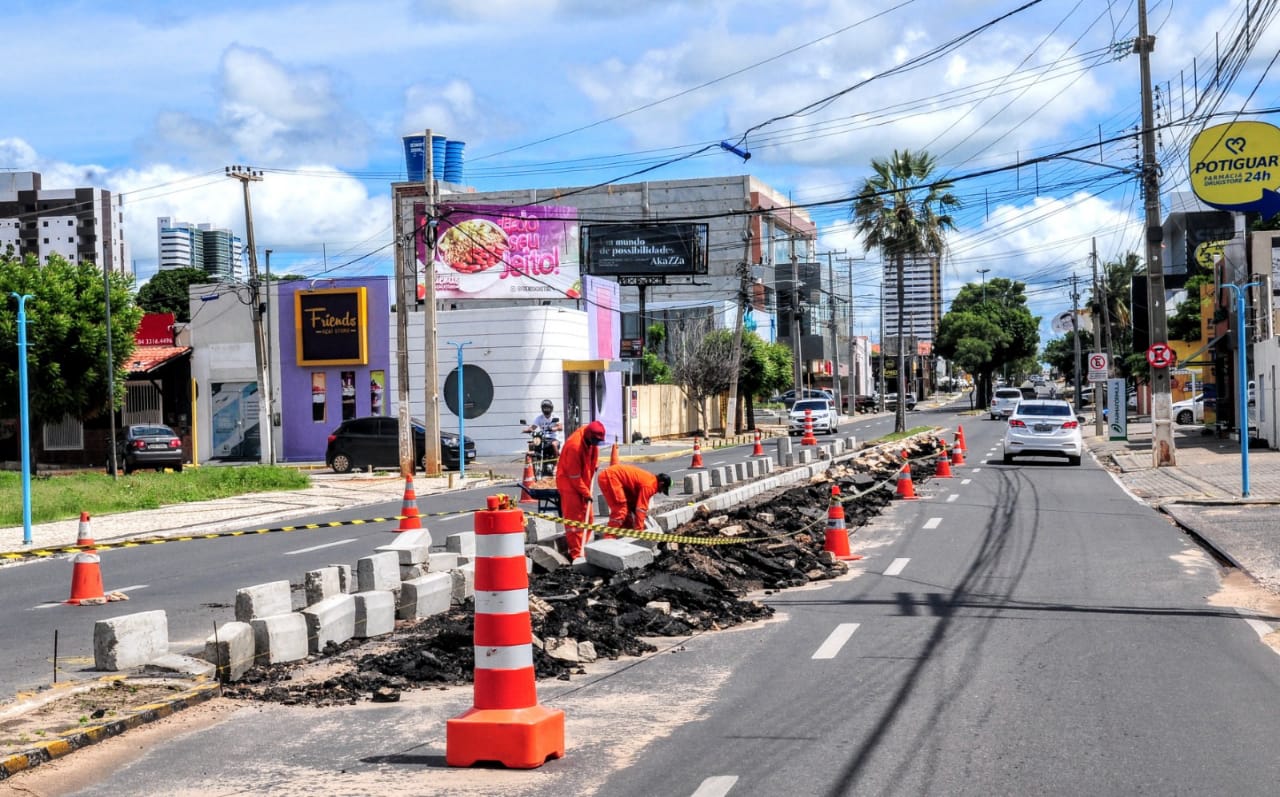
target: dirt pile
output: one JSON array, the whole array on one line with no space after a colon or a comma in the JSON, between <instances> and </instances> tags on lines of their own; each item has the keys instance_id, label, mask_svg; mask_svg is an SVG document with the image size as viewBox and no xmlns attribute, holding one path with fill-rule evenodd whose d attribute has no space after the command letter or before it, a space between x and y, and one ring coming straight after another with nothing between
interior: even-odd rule
<instances>
[{"instance_id":1,"label":"dirt pile","mask_svg":"<svg viewBox=\"0 0 1280 797\"><path fill-rule=\"evenodd\" d=\"M655 563L642 571L600 575L567 568L532 575L530 587L537 677L566 679L594 659L641 655L656 649L645 637L682 636L769 618L774 609L748 596L834 578L847 572L847 566L822 550L832 483L841 488L847 527L852 531L880 513L892 497L895 476L903 461L898 450L886 453L875 452L832 468L825 477L804 485L765 495L725 513L702 510L676 534L697 537L739 537L743 542L730 545L660 544ZM469 602L445 614L402 626L372 654L366 644L355 641L331 647L322 654L339 673L325 678L305 677L306 662L256 668L224 691L227 696L317 706L358 702L362 699L395 700L402 689L470 683L473 673L473 605ZM926 438L907 445L912 458L936 451L935 442ZM915 481L933 473L932 460L911 466Z\"/></svg>"}]
</instances>

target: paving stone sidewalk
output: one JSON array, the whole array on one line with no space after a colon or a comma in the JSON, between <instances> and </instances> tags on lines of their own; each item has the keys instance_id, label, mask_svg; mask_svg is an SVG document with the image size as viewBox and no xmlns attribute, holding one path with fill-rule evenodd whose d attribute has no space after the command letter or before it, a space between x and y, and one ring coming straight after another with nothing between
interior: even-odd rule
<instances>
[{"instance_id":1,"label":"paving stone sidewalk","mask_svg":"<svg viewBox=\"0 0 1280 797\"><path fill-rule=\"evenodd\" d=\"M1242 496L1244 457L1238 440L1202 434L1199 427L1175 427L1175 467L1153 467L1151 423L1131 423L1127 440L1113 441L1092 435L1093 424L1086 427L1086 445L1125 488L1140 499L1157 508L1267 588L1280 594L1280 451L1256 445L1249 446L1249 497Z\"/></svg>"}]
</instances>

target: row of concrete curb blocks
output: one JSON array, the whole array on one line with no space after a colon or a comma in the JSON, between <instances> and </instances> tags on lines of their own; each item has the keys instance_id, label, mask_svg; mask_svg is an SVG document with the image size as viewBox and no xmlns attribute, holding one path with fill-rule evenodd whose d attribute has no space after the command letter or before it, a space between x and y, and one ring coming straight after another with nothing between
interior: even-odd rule
<instances>
[{"instance_id":1,"label":"row of concrete curb blocks","mask_svg":"<svg viewBox=\"0 0 1280 797\"><path fill-rule=\"evenodd\" d=\"M79 728L62 734L59 738L40 743L29 750L9 755L0 760L0 781L19 773L109 738L120 735L126 731L171 715L178 711L198 704L220 693L220 685L214 682L199 685L162 703L152 704L138 707L123 717L101 725Z\"/></svg>"}]
</instances>

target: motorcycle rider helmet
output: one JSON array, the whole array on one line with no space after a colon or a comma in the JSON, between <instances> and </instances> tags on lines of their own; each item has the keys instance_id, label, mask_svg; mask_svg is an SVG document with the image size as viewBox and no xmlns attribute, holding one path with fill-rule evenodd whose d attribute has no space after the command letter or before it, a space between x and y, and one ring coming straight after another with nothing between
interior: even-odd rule
<instances>
[{"instance_id":1,"label":"motorcycle rider helmet","mask_svg":"<svg viewBox=\"0 0 1280 797\"><path fill-rule=\"evenodd\" d=\"M541 404L541 410L543 414L549 416L552 412L554 408L553 403L549 400L544 400Z\"/></svg>"}]
</instances>

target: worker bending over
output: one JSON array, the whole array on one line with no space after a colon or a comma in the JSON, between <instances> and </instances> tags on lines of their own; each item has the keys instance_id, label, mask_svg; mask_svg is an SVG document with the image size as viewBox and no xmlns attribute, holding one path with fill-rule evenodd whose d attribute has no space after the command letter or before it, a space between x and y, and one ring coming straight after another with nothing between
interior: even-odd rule
<instances>
[{"instance_id":1,"label":"worker bending over","mask_svg":"<svg viewBox=\"0 0 1280 797\"><path fill-rule=\"evenodd\" d=\"M599 473L598 481L601 492L610 508L609 527L641 531L645 528L650 500L658 491L668 496L672 479L665 473L652 474L638 467L626 463L603 468Z\"/></svg>"}]
</instances>

